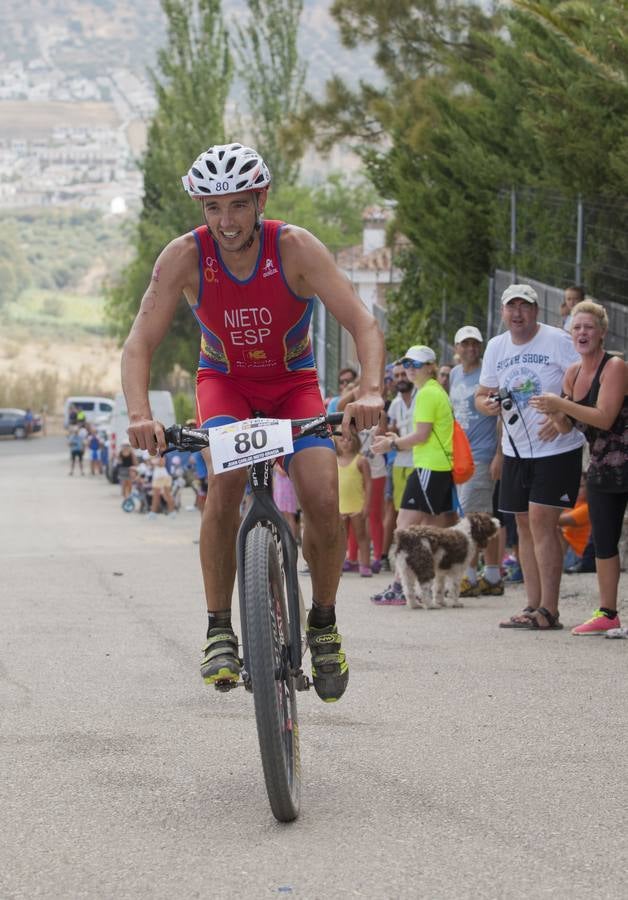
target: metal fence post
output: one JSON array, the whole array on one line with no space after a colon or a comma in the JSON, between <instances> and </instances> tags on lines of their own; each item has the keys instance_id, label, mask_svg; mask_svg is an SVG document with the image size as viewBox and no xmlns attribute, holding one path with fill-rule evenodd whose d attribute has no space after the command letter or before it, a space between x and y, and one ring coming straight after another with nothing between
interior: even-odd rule
<instances>
[{"instance_id":1,"label":"metal fence post","mask_svg":"<svg viewBox=\"0 0 628 900\"><path fill-rule=\"evenodd\" d=\"M512 278L513 282L517 282L516 267L517 243L517 195L515 185L511 189L511 227L510 246L511 258Z\"/></svg>"},{"instance_id":2,"label":"metal fence post","mask_svg":"<svg viewBox=\"0 0 628 900\"><path fill-rule=\"evenodd\" d=\"M582 195L578 193L577 210L577 229L576 250L575 273L575 283L579 286L582 282L582 272L583 242L584 238L583 231L583 208Z\"/></svg>"},{"instance_id":3,"label":"metal fence post","mask_svg":"<svg viewBox=\"0 0 628 900\"><path fill-rule=\"evenodd\" d=\"M490 339L493 335L494 304L495 282L494 276L489 278L488 295L487 322L486 323L486 340Z\"/></svg>"}]
</instances>

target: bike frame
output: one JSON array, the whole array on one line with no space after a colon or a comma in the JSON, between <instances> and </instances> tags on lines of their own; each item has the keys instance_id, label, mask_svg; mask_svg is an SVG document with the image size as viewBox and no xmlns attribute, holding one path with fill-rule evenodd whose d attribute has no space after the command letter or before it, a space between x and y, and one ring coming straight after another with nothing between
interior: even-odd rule
<instances>
[{"instance_id":1,"label":"bike frame","mask_svg":"<svg viewBox=\"0 0 628 900\"><path fill-rule=\"evenodd\" d=\"M245 597L245 570L246 542L249 532L259 524L270 529L278 548L281 552L280 561L286 584L286 599L289 618L290 651L289 655L290 673L294 677L297 690L306 690L309 686L309 681L301 671L303 650L300 619L301 609L297 569L298 550L296 542L285 519L276 506L272 494L272 460L263 460L250 466L248 479L252 492L252 503L240 525L236 540L237 571L244 667L242 672L243 680L247 688L251 690L249 670L249 646ZM208 445L207 432L203 430L185 429L180 426L173 426L165 432L172 449L205 449ZM344 416L341 412L309 418L292 420L293 427L302 429L302 433L319 433L329 424L339 424ZM263 415L256 412L254 416Z\"/></svg>"},{"instance_id":2,"label":"bike frame","mask_svg":"<svg viewBox=\"0 0 628 900\"><path fill-rule=\"evenodd\" d=\"M280 562L285 576L287 595L286 599L289 613L290 651L290 664L292 674L296 676L300 674L302 659L300 620L299 587L297 573L297 544L285 519L276 507L272 493L272 461L266 460L252 465L249 472L249 482L252 492L252 503L239 528L236 541L237 572L243 652L243 680L248 683L248 644L247 621L245 606L245 550L248 533L259 524L270 527L274 538L281 550Z\"/></svg>"}]
</instances>

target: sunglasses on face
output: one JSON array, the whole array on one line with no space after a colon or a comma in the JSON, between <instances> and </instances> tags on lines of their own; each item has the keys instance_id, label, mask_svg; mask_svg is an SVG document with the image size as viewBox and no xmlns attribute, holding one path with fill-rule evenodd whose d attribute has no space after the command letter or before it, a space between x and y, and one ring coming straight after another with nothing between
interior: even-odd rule
<instances>
[{"instance_id":1,"label":"sunglasses on face","mask_svg":"<svg viewBox=\"0 0 628 900\"><path fill-rule=\"evenodd\" d=\"M405 369L421 369L424 365L424 363L409 359L402 359L401 362Z\"/></svg>"}]
</instances>

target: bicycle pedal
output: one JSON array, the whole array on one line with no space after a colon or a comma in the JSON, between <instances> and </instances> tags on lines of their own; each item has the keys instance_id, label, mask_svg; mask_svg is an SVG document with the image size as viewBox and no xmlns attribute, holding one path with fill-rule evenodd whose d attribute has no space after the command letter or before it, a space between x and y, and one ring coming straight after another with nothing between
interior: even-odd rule
<instances>
[{"instance_id":1,"label":"bicycle pedal","mask_svg":"<svg viewBox=\"0 0 628 900\"><path fill-rule=\"evenodd\" d=\"M223 692L227 692L242 685L244 682L225 679L225 680L218 681L214 682L214 686L217 691Z\"/></svg>"},{"instance_id":2,"label":"bicycle pedal","mask_svg":"<svg viewBox=\"0 0 628 900\"><path fill-rule=\"evenodd\" d=\"M294 678L294 686L297 691L305 691L309 690L313 683L305 673L301 672Z\"/></svg>"}]
</instances>

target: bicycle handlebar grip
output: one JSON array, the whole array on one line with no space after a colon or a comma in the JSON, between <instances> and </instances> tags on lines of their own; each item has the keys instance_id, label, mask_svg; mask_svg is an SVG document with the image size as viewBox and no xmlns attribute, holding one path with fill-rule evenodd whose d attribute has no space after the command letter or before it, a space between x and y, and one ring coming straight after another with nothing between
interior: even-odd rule
<instances>
[{"instance_id":1,"label":"bicycle handlebar grip","mask_svg":"<svg viewBox=\"0 0 628 900\"><path fill-rule=\"evenodd\" d=\"M181 440L181 426L173 425L172 427L166 428L164 434L167 444L171 444L176 445L180 444Z\"/></svg>"}]
</instances>

